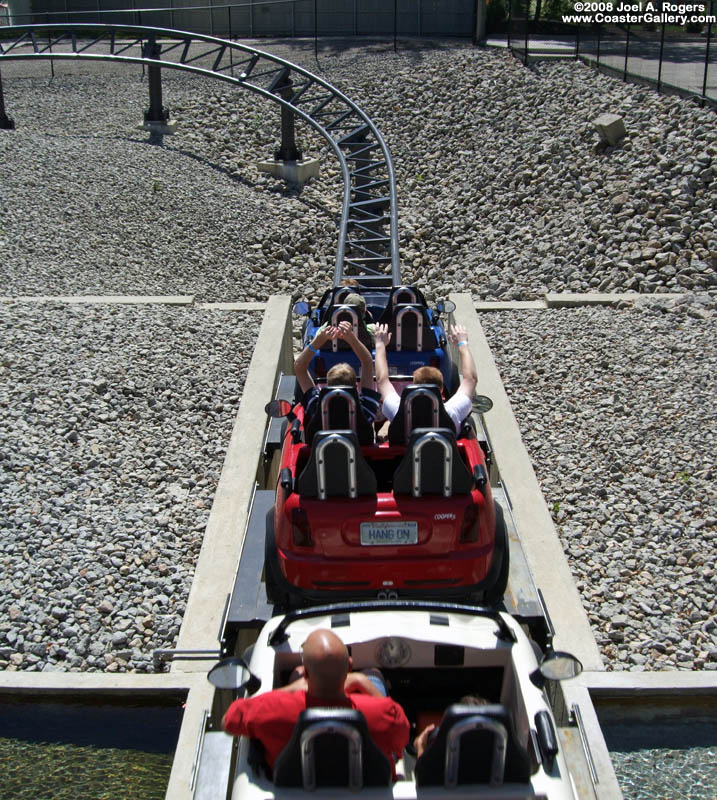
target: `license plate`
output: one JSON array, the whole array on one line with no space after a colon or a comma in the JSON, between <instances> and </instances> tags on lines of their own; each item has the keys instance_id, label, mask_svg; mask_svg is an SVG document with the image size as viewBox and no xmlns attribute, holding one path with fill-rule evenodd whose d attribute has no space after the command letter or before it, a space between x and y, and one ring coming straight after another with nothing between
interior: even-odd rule
<instances>
[{"instance_id":1,"label":"license plate","mask_svg":"<svg viewBox=\"0 0 717 800\"><path fill-rule=\"evenodd\" d=\"M367 546L394 545L411 545L417 543L418 533L418 522L362 522L360 528L360 537L361 545Z\"/></svg>"}]
</instances>

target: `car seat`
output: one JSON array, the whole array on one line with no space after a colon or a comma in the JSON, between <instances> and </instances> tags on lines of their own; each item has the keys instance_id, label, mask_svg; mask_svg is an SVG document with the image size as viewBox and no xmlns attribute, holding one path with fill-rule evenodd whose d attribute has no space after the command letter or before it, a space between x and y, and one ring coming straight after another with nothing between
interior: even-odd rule
<instances>
[{"instance_id":1,"label":"car seat","mask_svg":"<svg viewBox=\"0 0 717 800\"><path fill-rule=\"evenodd\" d=\"M438 347L438 342L426 308L418 304L397 304L394 308L391 318L388 324L391 337L386 350L393 351L413 351L418 352L434 350Z\"/></svg>"},{"instance_id":2,"label":"car seat","mask_svg":"<svg viewBox=\"0 0 717 800\"><path fill-rule=\"evenodd\" d=\"M474 484L473 477L460 455L456 442L456 437L453 429L439 429L419 428L412 431L404 457L395 471L393 478L393 494L411 494L416 497L432 494L438 494L447 497L455 495L469 494Z\"/></svg>"},{"instance_id":3,"label":"car seat","mask_svg":"<svg viewBox=\"0 0 717 800\"><path fill-rule=\"evenodd\" d=\"M355 386L325 386L320 389L316 410L305 424L305 442L311 445L317 432L321 430L350 430L356 432L360 445L369 445L374 443L375 439L373 427L364 414L360 404L359 395Z\"/></svg>"},{"instance_id":4,"label":"car seat","mask_svg":"<svg viewBox=\"0 0 717 800\"><path fill-rule=\"evenodd\" d=\"M526 748L517 742L511 717L507 708L500 704L481 706L453 704L447 709L435 736L414 766L417 786L440 786L451 788L464 784L488 784L498 787L504 783L529 783L531 772L531 760Z\"/></svg>"},{"instance_id":5,"label":"car seat","mask_svg":"<svg viewBox=\"0 0 717 800\"><path fill-rule=\"evenodd\" d=\"M277 758L274 767L274 782L277 787L300 787L307 791L313 791L318 787L345 787L355 792L365 786L390 786L392 779L392 768L387 758L371 738L365 718L362 713L354 709L309 708L301 712L291 738Z\"/></svg>"},{"instance_id":6,"label":"car seat","mask_svg":"<svg viewBox=\"0 0 717 800\"><path fill-rule=\"evenodd\" d=\"M433 384L409 384L401 391L399 408L388 429L388 439L391 444L405 444L408 440L412 431L417 428L446 428L450 430L456 429L444 406L440 388Z\"/></svg>"},{"instance_id":7,"label":"car seat","mask_svg":"<svg viewBox=\"0 0 717 800\"><path fill-rule=\"evenodd\" d=\"M320 431L316 433L308 462L299 476L297 483L297 491L301 497L324 500L330 497L344 497L354 499L363 495L375 495L377 490L376 476L361 453L356 433L350 430Z\"/></svg>"}]
</instances>

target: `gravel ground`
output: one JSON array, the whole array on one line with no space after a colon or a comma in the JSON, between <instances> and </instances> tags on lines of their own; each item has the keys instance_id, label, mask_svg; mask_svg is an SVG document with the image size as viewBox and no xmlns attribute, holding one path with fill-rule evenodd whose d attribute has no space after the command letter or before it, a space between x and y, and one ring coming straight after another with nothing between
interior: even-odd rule
<instances>
[{"instance_id":1,"label":"gravel ground","mask_svg":"<svg viewBox=\"0 0 717 800\"><path fill-rule=\"evenodd\" d=\"M324 76L371 113L394 155L398 180L403 277L439 294L458 286L481 298L528 299L549 291L716 291L717 129L713 112L612 79L574 62L544 63L527 70L505 52L457 46L398 52L374 48L327 48L318 61ZM139 126L148 93L135 68L89 77L63 62L48 82L48 65L17 62L3 67L6 105L19 130L1 136L4 240L0 239L0 275L8 294L194 291L201 299L261 299L280 289L315 298L325 286L334 257L341 187L338 167L317 135L299 124L299 140L306 154L324 156L321 177L299 195L257 172L252 161L272 156L279 134L279 109L246 92L171 71L163 77L164 100L180 127L162 148L149 145ZM619 147L597 155L591 120L607 110L624 116L628 135ZM259 42L260 46L317 70L309 47Z\"/></svg>"},{"instance_id":2,"label":"gravel ground","mask_svg":"<svg viewBox=\"0 0 717 800\"><path fill-rule=\"evenodd\" d=\"M651 308L621 310L584 308L572 311L485 313L480 318L498 365L597 640L608 669L639 671L646 669L717 669L717 632L714 589L717 528L714 455L717 444L717 350L714 345L714 320Z\"/></svg>"},{"instance_id":3,"label":"gravel ground","mask_svg":"<svg viewBox=\"0 0 717 800\"><path fill-rule=\"evenodd\" d=\"M712 113L597 74L574 62L524 68L506 54L462 46L413 47L399 53L362 43L361 48L324 47L319 59L323 75L371 113L394 155L398 181L403 276L436 297L458 288L476 298L527 299L548 291L683 292L681 303L656 302L646 310L559 312L486 316L485 322L607 663L614 669L714 668L714 517L707 511L715 486L706 438L714 435L714 369L717 131ZM37 306L18 303L2 306L2 495L0 663L9 669L148 670L152 648L173 645L241 388L253 341L256 317L171 308ZM148 100L146 85L135 68L62 63L49 81L49 64L4 64L5 105L19 128L0 134L0 277L4 294L194 294L198 300L256 300L281 291L316 299L332 275L341 189L338 168L326 157L320 178L299 193L255 172L253 160L270 157L278 140L279 109L216 83L172 73L162 76L166 103L180 127L158 148L137 128ZM624 115L629 135L618 148L597 154L590 120L606 110ZM259 43L316 71L310 44ZM305 153L326 156L327 148L313 132L298 128ZM580 363L580 384L570 375L569 363Z\"/></svg>"},{"instance_id":4,"label":"gravel ground","mask_svg":"<svg viewBox=\"0 0 717 800\"><path fill-rule=\"evenodd\" d=\"M174 646L259 323L260 315L219 313L188 308L108 306L34 305L0 303L0 409L2 516L0 520L0 665L9 669L152 671L152 649Z\"/></svg>"}]
</instances>

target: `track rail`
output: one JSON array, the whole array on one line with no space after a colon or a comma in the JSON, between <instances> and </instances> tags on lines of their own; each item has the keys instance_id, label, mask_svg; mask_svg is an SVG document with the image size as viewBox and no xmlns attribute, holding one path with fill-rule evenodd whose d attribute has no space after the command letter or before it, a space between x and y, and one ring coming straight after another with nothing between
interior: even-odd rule
<instances>
[{"instance_id":1,"label":"track rail","mask_svg":"<svg viewBox=\"0 0 717 800\"><path fill-rule=\"evenodd\" d=\"M334 275L335 286L345 277L360 278L363 285L373 288L400 284L395 174L390 154L381 134L368 116L351 100L323 79L292 63L245 45L209 36L169 29L97 24L48 24L0 27L0 61L48 59L65 60L107 60L182 70L214 78L247 89L290 109L326 139L340 163L344 182L344 191Z\"/></svg>"}]
</instances>

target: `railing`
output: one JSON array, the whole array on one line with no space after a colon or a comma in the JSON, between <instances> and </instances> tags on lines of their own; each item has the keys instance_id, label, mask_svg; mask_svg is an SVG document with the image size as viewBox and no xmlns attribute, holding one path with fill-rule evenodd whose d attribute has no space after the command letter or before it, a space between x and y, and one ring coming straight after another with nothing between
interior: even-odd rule
<instances>
[{"instance_id":1,"label":"railing","mask_svg":"<svg viewBox=\"0 0 717 800\"><path fill-rule=\"evenodd\" d=\"M717 0L697 0L697 5L703 3L703 10L694 15L698 19L692 20L690 11L676 24L672 21L677 14L660 13L661 0L654 1L655 13L637 13L633 15L639 22L614 23L618 7L623 5L617 0L602 2L574 2L570 0L506 0L508 46L525 64L530 58L561 55L575 57L626 80L652 85L660 92L680 94L693 97L702 104L717 108Z\"/></svg>"}]
</instances>

